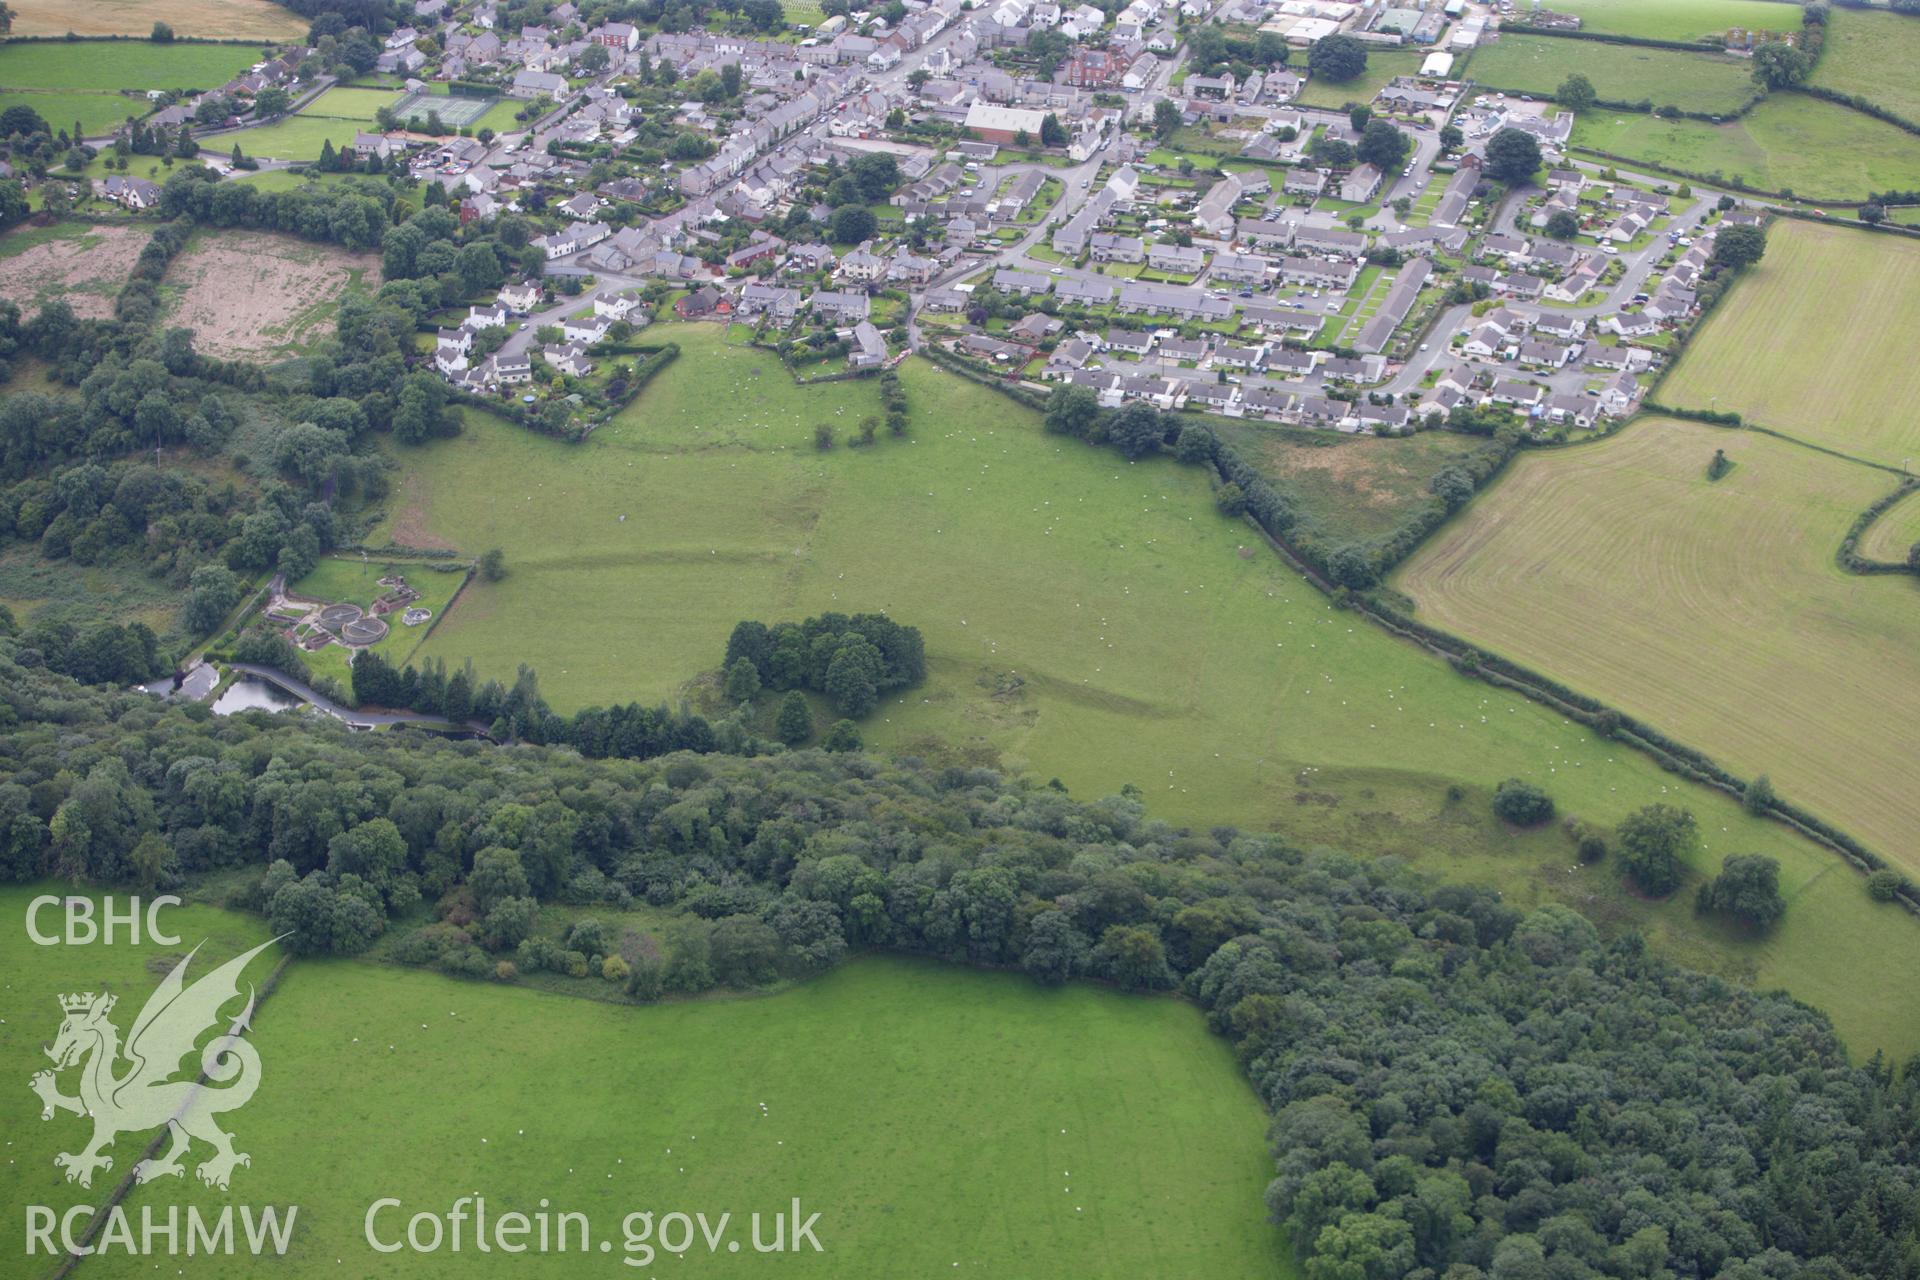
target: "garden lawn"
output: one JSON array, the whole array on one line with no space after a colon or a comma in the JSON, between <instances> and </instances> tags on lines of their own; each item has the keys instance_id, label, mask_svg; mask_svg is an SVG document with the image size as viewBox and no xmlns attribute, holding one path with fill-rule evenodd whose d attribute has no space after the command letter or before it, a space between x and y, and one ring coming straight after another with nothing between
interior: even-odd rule
<instances>
[{"instance_id":1,"label":"garden lawn","mask_svg":"<svg viewBox=\"0 0 1920 1280\"><path fill-rule=\"evenodd\" d=\"M1798 6L1763 0L1555 0L1552 9L1581 16L1583 30L1677 41L1692 41L1721 36L1734 27L1790 32L1800 30Z\"/></svg>"},{"instance_id":2,"label":"garden lawn","mask_svg":"<svg viewBox=\"0 0 1920 1280\"><path fill-rule=\"evenodd\" d=\"M325 142L331 140L335 150L351 146L355 135L364 128L365 121L317 118L297 115L269 125L222 135L218 140L229 149L237 141L245 154L255 157L289 160L318 160Z\"/></svg>"},{"instance_id":3,"label":"garden lawn","mask_svg":"<svg viewBox=\"0 0 1920 1280\"><path fill-rule=\"evenodd\" d=\"M1920 452L1920 421L1910 408L1920 393L1920 367L1911 359L1909 338L1920 323L1920 244L1900 237L1782 218L1770 227L1766 257L1738 282L1707 321L1656 393L1662 404L1742 413L1747 419L1834 450L1895 467Z\"/></svg>"},{"instance_id":4,"label":"garden lawn","mask_svg":"<svg viewBox=\"0 0 1920 1280\"><path fill-rule=\"evenodd\" d=\"M1920 84L1915 73L1920 66L1920 17L1892 12L1834 8L1830 13L1825 47L1810 82L1817 86L1861 97L1908 120L1920 122Z\"/></svg>"},{"instance_id":5,"label":"garden lawn","mask_svg":"<svg viewBox=\"0 0 1920 1280\"><path fill-rule=\"evenodd\" d=\"M1650 99L1656 106L1671 105L1689 111L1731 115L1756 95L1749 59L1562 38L1508 35L1475 51L1473 80L1492 89L1549 97L1569 75L1585 74L1603 100L1632 103Z\"/></svg>"},{"instance_id":6,"label":"garden lawn","mask_svg":"<svg viewBox=\"0 0 1920 1280\"><path fill-rule=\"evenodd\" d=\"M1720 125L1686 119L1668 120L1645 114L1598 110L1580 115L1575 125L1572 144L1712 179L1716 175L1768 191L1792 191L1800 200L1858 201L1875 192L1920 188L1920 138L1859 112L1801 94L1771 94L1737 122Z\"/></svg>"},{"instance_id":7,"label":"garden lawn","mask_svg":"<svg viewBox=\"0 0 1920 1280\"><path fill-rule=\"evenodd\" d=\"M67 1182L53 1163L55 1153L80 1151L91 1129L69 1111L42 1123L39 1097L27 1087L32 1075L53 1065L43 1051L57 1036L63 1017L58 998L69 993L110 991L119 1000L111 1018L125 1035L145 1001L178 958L200 945L186 976L190 981L270 937L263 920L198 904L160 910L157 921L163 931L180 939L178 946L147 945L143 918L141 946L129 945L122 928L113 944L38 946L26 933L26 912L31 899L43 895L86 897L101 905L99 893L53 882L0 885L0 974L0 1066L10 1087L0 1091L0 1132L8 1140L0 1166L0 1200L11 1209L0 1221L0 1248L9 1260L8 1275L44 1275L54 1268L43 1254L33 1269L25 1264L24 1205L32 1203L62 1211L70 1205L103 1202L115 1182L131 1167L148 1135L124 1135L109 1151L115 1162L112 1171L96 1174L90 1190ZM280 958L270 949L249 967L248 976L256 985L271 973ZM42 934L61 934L64 916L58 907L42 910L37 922ZM69 1069L58 1079L63 1094L75 1097L79 1072ZM126 894L116 895L117 910L127 909Z\"/></svg>"},{"instance_id":8,"label":"garden lawn","mask_svg":"<svg viewBox=\"0 0 1920 1280\"><path fill-rule=\"evenodd\" d=\"M1832 552L1856 515L1894 486L1888 474L1768 436L1664 419L1647 419L1605 444L1523 457L1461 517L1412 557L1395 581L1417 602L1422 620L1552 675L1698 747L1742 777L1769 774L1780 793L1857 835L1912 874L1920 873L1920 797L1910 785L1911 727L1920 721L1920 654L1911 641L1920 622L1920 588L1905 578L1851 575L1835 565ZM1704 475L1716 447L1725 449L1735 468L1716 483Z\"/></svg>"},{"instance_id":9,"label":"garden lawn","mask_svg":"<svg viewBox=\"0 0 1920 1280\"><path fill-rule=\"evenodd\" d=\"M335 87L327 90L301 109L298 114L305 117L344 119L372 122L381 107L393 107L404 95L393 90L370 88L349 88Z\"/></svg>"},{"instance_id":10,"label":"garden lawn","mask_svg":"<svg viewBox=\"0 0 1920 1280\"><path fill-rule=\"evenodd\" d=\"M214 89L261 60L259 46L177 42L163 45L144 41L75 42L54 41L0 44L0 84L10 89L92 90L115 94L124 89Z\"/></svg>"},{"instance_id":11,"label":"garden lawn","mask_svg":"<svg viewBox=\"0 0 1920 1280\"><path fill-rule=\"evenodd\" d=\"M1297 1276L1280 1231L1266 1220L1262 1192L1274 1169L1264 1141L1266 1116L1228 1049L1191 1004L1075 986L1046 990L1021 977L892 958L867 958L774 996L627 1008L359 962L301 961L255 1019L266 1077L253 1102L229 1121L253 1164L236 1172L230 1196L176 1184L136 1189L128 1208L175 1203L299 1204L298 1232L274 1274L293 1278L402 1274L412 1278L677 1274L677 1260L623 1254L622 1218L633 1211L729 1213L738 1255L701 1245L688 1272L709 1276L1036 1275ZM382 1238L404 1233L407 1216L479 1192L491 1214L550 1207L585 1214L611 1255L475 1253L375 1255L363 1235L369 1205L385 1196L405 1203L375 1220ZM797 1196L822 1247L767 1259L752 1252L750 1214L786 1211ZM254 1277L262 1264L245 1256L197 1258L195 1277ZM152 1275L152 1261L118 1255L88 1260L99 1277Z\"/></svg>"},{"instance_id":12,"label":"garden lawn","mask_svg":"<svg viewBox=\"0 0 1920 1280\"><path fill-rule=\"evenodd\" d=\"M1280 830L1303 842L1408 857L1438 874L1497 882L1517 905L1564 900L1608 925L1641 928L1670 954L1733 977L1779 984L1834 1010L1856 1046L1920 1047L1920 992L1894 969L1836 970L1805 939L1775 956L1702 930L1683 896L1657 907L1631 897L1608 870L1571 870L1571 847L1558 828L1512 834L1486 812L1489 789L1508 775L1536 780L1569 812L1609 826L1644 803L1675 798L1698 812L1706 836L1696 869L1737 850L1773 852L1792 891L1839 865L1838 859L1522 699L1471 680L1330 605L1268 551L1252 527L1215 514L1205 473L1164 459L1141 463L1042 433L1036 415L991 391L913 360L901 372L912 412L911 438L816 453L811 427L827 421L844 434L879 403L870 382L794 388L770 354L726 344L713 326L658 325L651 335L685 350L615 422L573 448L478 414L461 437L397 453L394 511L372 539L505 551L506 579L472 584L420 655L474 661L482 675L509 680L519 662L536 664L544 693L563 711L597 703L675 699L718 665L736 621L797 619L826 610L881 610L924 631L930 671L926 685L892 695L860 727L872 746L1055 776L1083 798L1138 784L1151 811L1170 820ZM1896 915L1873 915L1858 879L1845 871L1843 904L1884 948L1920 948L1920 928Z\"/></svg>"},{"instance_id":13,"label":"garden lawn","mask_svg":"<svg viewBox=\"0 0 1920 1280\"><path fill-rule=\"evenodd\" d=\"M1296 100L1299 105L1339 109L1350 103L1367 103L1395 77L1416 75L1425 56L1423 51L1387 51L1369 47L1366 70L1352 81L1336 82L1312 76L1303 87Z\"/></svg>"}]
</instances>

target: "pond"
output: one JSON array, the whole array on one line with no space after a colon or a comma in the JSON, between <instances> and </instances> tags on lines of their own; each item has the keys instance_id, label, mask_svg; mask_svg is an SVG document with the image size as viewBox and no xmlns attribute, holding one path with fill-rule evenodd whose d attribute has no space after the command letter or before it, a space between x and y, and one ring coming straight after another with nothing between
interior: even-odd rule
<instances>
[{"instance_id":1,"label":"pond","mask_svg":"<svg viewBox=\"0 0 1920 1280\"><path fill-rule=\"evenodd\" d=\"M291 693L268 681L252 676L243 676L228 687L214 704L212 709L216 715L229 715L248 710L278 711L298 706L302 701Z\"/></svg>"}]
</instances>

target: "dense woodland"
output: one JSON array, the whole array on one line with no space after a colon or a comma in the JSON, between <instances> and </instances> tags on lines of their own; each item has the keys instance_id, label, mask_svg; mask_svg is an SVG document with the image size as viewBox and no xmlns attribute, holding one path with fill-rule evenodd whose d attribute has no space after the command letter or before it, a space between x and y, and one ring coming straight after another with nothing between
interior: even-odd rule
<instances>
[{"instance_id":1,"label":"dense woodland","mask_svg":"<svg viewBox=\"0 0 1920 1280\"><path fill-rule=\"evenodd\" d=\"M17 640L0 640L0 875L156 888L222 869L243 883L234 904L261 910L304 951L358 952L395 929L395 955L469 977L511 978L526 965L615 980L637 1001L820 971L851 950L896 949L1024 971L1042 983L1087 977L1132 990L1183 990L1233 1044L1274 1116L1276 1175L1267 1197L1314 1280L1582 1280L1586 1277L1893 1278L1920 1275L1916 1170L1920 1065L1854 1067L1817 1010L1671 967L1630 936L1604 943L1584 918L1554 905L1523 915L1486 889L1429 883L1391 860L1360 859L1225 828L1199 833L1148 820L1130 795L1086 802L988 770L811 751L591 761L572 749L449 741L405 733L353 735L329 721L251 713L231 718L76 683L34 665ZM541 901L610 907L640 900L680 912L658 948L618 957L589 918L558 939L535 933Z\"/></svg>"}]
</instances>

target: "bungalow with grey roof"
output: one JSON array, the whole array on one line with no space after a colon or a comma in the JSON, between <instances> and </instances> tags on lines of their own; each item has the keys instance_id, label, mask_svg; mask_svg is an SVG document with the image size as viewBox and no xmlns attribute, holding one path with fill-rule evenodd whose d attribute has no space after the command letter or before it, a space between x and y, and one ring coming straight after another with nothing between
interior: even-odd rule
<instances>
[{"instance_id":1,"label":"bungalow with grey roof","mask_svg":"<svg viewBox=\"0 0 1920 1280\"><path fill-rule=\"evenodd\" d=\"M999 267L995 272L992 282L994 288L1000 291L1030 295L1044 294L1052 288L1052 279L1046 275L1010 267Z\"/></svg>"},{"instance_id":2,"label":"bungalow with grey roof","mask_svg":"<svg viewBox=\"0 0 1920 1280\"><path fill-rule=\"evenodd\" d=\"M1545 408L1547 418L1556 423L1587 429L1593 426L1598 409L1597 401L1584 396L1565 394L1557 394L1548 398Z\"/></svg>"}]
</instances>

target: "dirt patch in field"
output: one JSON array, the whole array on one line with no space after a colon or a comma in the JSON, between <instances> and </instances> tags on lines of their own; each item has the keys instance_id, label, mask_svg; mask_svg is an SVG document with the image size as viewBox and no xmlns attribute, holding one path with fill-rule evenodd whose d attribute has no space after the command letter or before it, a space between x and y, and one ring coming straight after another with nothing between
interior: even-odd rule
<instances>
[{"instance_id":1,"label":"dirt patch in field","mask_svg":"<svg viewBox=\"0 0 1920 1280\"><path fill-rule=\"evenodd\" d=\"M176 296L165 323L194 330L196 350L222 358L296 354L331 333L339 298L352 285L373 289L380 283L379 256L263 233L225 233L203 236L175 261L167 276L168 289Z\"/></svg>"},{"instance_id":2,"label":"dirt patch in field","mask_svg":"<svg viewBox=\"0 0 1920 1280\"><path fill-rule=\"evenodd\" d=\"M54 299L65 300L81 318L109 318L113 313L113 300L127 279L151 232L145 227L101 225L81 233L48 240L0 258L0 297L18 304L28 318Z\"/></svg>"},{"instance_id":3,"label":"dirt patch in field","mask_svg":"<svg viewBox=\"0 0 1920 1280\"><path fill-rule=\"evenodd\" d=\"M1408 468L1396 462L1384 461L1375 452L1359 447L1327 447L1295 448L1283 446L1270 451L1270 455L1284 470L1321 472L1362 499L1373 504L1386 504L1399 501L1403 495L1380 482L1395 477L1403 478L1411 474Z\"/></svg>"}]
</instances>

